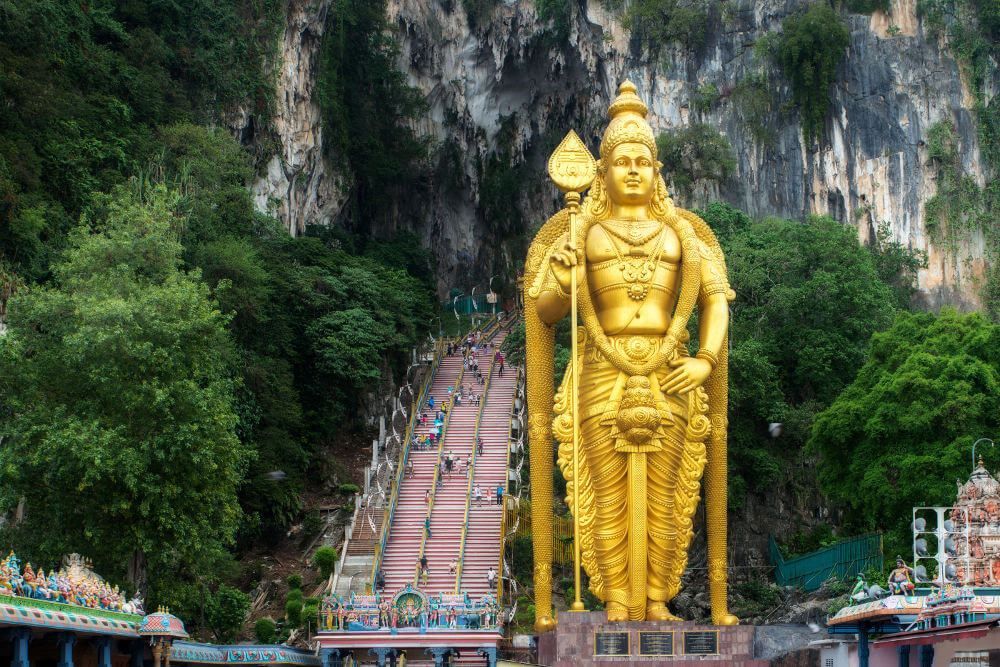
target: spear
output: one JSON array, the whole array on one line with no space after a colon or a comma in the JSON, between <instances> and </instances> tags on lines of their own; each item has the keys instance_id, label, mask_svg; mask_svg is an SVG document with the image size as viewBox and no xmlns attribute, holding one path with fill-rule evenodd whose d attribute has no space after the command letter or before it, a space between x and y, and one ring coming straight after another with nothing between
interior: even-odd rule
<instances>
[{"instance_id":1,"label":"spear","mask_svg":"<svg viewBox=\"0 0 1000 667\"><path fill-rule=\"evenodd\" d=\"M581 193L590 187L596 176L596 161L574 130L570 130L548 160L548 173L555 185L563 192L569 215L569 243L576 253L576 218L580 208ZM575 599L571 606L572 611L584 611L584 606L581 600L581 565L579 519L580 509L579 498L580 480L579 469L581 456L578 412L579 398L579 385L577 319L577 271L575 262L571 269L571 281L570 298L572 386L571 408L573 423L573 512L574 538L574 582Z\"/></svg>"}]
</instances>

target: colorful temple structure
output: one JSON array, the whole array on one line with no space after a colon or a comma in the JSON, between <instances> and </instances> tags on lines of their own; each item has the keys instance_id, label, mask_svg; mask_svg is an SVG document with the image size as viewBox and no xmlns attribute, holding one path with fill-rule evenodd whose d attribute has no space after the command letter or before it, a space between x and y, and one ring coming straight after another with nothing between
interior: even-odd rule
<instances>
[{"instance_id":1,"label":"colorful temple structure","mask_svg":"<svg viewBox=\"0 0 1000 667\"><path fill-rule=\"evenodd\" d=\"M870 589L858 603L845 607L827 620L832 635L857 635L857 646L840 646L839 658L830 657L830 667L889 665L920 667L960 665L989 667L1000 662L1000 483L986 469L980 459L966 483L957 482L957 501L952 507L914 508L914 570L900 560L890 577L888 594ZM937 553L931 553L934 543L938 546Z\"/></svg>"},{"instance_id":2,"label":"colorful temple structure","mask_svg":"<svg viewBox=\"0 0 1000 667\"><path fill-rule=\"evenodd\" d=\"M488 594L474 601L468 594L439 594L435 597L408 585L393 596L371 595L353 595L346 601L336 596L325 596L319 610L317 641L320 646L324 667L341 667L349 656L355 663L368 661L389 665L400 664L405 657L407 665L426 663L437 665L453 664L474 659L481 664L496 665L497 644L502 635L502 611L493 596Z\"/></svg>"},{"instance_id":3,"label":"colorful temple structure","mask_svg":"<svg viewBox=\"0 0 1000 667\"><path fill-rule=\"evenodd\" d=\"M955 506L949 513L956 538L952 540L954 561L956 561L955 578L959 582L979 586L1000 587L1000 483L985 468L981 459L966 484L957 483L957 498Z\"/></svg>"},{"instance_id":4,"label":"colorful temple structure","mask_svg":"<svg viewBox=\"0 0 1000 667\"><path fill-rule=\"evenodd\" d=\"M191 642L181 620L164 609L145 615L142 600L136 597L127 601L120 591L93 572L88 562L74 554L67 559L60 571L34 571L28 563L22 568L19 560L12 552L0 565L0 664L8 663L13 667L162 667L211 664L276 665L301 665L319 667L320 661L313 653L283 646L224 646Z\"/></svg>"}]
</instances>

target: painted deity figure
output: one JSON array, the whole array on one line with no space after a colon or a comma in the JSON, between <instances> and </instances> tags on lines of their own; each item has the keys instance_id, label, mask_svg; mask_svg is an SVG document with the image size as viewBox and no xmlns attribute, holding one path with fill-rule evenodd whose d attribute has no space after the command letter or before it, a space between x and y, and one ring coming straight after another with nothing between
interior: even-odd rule
<instances>
[{"instance_id":1,"label":"painted deity figure","mask_svg":"<svg viewBox=\"0 0 1000 667\"><path fill-rule=\"evenodd\" d=\"M738 622L727 612L725 542L727 342L730 290L722 251L710 227L696 215L673 206L661 174L654 134L645 119L647 108L627 81L608 110L610 121L602 139L596 177L576 219L575 245L570 243L568 210L560 211L543 226L529 250L525 274L525 305L533 492L551 495L551 471L544 482L552 434L559 443L559 464L568 483L568 500L580 528L581 560L595 595L605 603L608 620L676 620L666 605L679 592L700 491L700 481L708 463L706 482L712 619L718 625ZM569 364L555 399L555 421L551 423L553 325L569 313L574 270L582 326L577 330L579 357ZM551 541L535 531L536 630L545 631L554 626L549 598ZM692 356L686 346L688 321L698 305L698 351ZM574 409L579 423L580 451L573 451ZM573 406L571 375L578 374L579 404ZM574 486L579 485L579 506L572 506ZM574 479L573 459L579 457L579 480Z\"/></svg>"},{"instance_id":2,"label":"painted deity figure","mask_svg":"<svg viewBox=\"0 0 1000 667\"><path fill-rule=\"evenodd\" d=\"M891 595L912 595L915 587L909 576L913 573L913 569L906 565L902 558L897 555L896 566L891 572L888 577L888 584Z\"/></svg>"}]
</instances>

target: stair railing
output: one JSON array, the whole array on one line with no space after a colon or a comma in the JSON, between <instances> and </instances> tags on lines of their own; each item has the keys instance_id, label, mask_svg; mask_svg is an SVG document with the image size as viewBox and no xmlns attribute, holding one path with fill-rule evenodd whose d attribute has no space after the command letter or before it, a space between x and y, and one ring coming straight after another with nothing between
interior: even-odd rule
<instances>
[{"instance_id":1,"label":"stair railing","mask_svg":"<svg viewBox=\"0 0 1000 667\"><path fill-rule=\"evenodd\" d=\"M403 443L401 443L399 458L391 495L391 499L384 512L380 534L377 544L370 581L374 591L376 575L381 566L382 559L389 537L391 526L391 522L398 500L399 489L402 483L405 465L416 424L416 417L426 400L431 386L439 368L443 355L443 338L438 338L436 345L434 357L430 371L424 379L417 400L411 404L411 412Z\"/></svg>"},{"instance_id":2,"label":"stair railing","mask_svg":"<svg viewBox=\"0 0 1000 667\"><path fill-rule=\"evenodd\" d=\"M454 397L462 382L465 370L464 361L449 400L449 408L441 428L438 451L431 491L427 508L424 526L422 528L420 545L417 562L414 566L415 570L413 587L417 589L420 570L419 561L424 556L427 538L428 529L440 476L440 470L444 444L451 418L455 411Z\"/></svg>"},{"instance_id":3,"label":"stair railing","mask_svg":"<svg viewBox=\"0 0 1000 667\"><path fill-rule=\"evenodd\" d=\"M491 358L488 375L484 386L474 432L472 458L467 472L468 478L466 501L461 533L460 544L454 591L455 595L459 593L464 566L464 556L469 520L473 484L475 476L475 465L477 460L479 435L483 415L487 402L488 394L493 376L495 361L495 356Z\"/></svg>"},{"instance_id":4,"label":"stair railing","mask_svg":"<svg viewBox=\"0 0 1000 667\"><path fill-rule=\"evenodd\" d=\"M507 525L507 504L505 500L503 506L503 512L499 539L500 551L497 582L496 599L498 603L502 600L504 564L504 549ZM509 415L507 428L506 449L506 462L504 470L504 493L505 499L508 495L509 483L509 475L511 440L511 425L514 415L514 406L512 401L511 409ZM519 385L522 371L519 366L515 382L515 390Z\"/></svg>"}]
</instances>

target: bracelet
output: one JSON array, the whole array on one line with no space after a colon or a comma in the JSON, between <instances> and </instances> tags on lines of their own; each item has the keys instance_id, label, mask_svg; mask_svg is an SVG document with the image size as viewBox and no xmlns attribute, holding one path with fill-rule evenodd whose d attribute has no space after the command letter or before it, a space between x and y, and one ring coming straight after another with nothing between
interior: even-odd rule
<instances>
[{"instance_id":1,"label":"bracelet","mask_svg":"<svg viewBox=\"0 0 1000 667\"><path fill-rule=\"evenodd\" d=\"M696 355L696 358L701 359L708 361L711 365L713 369L718 363L718 359L717 355L707 348L704 347L699 349Z\"/></svg>"}]
</instances>

